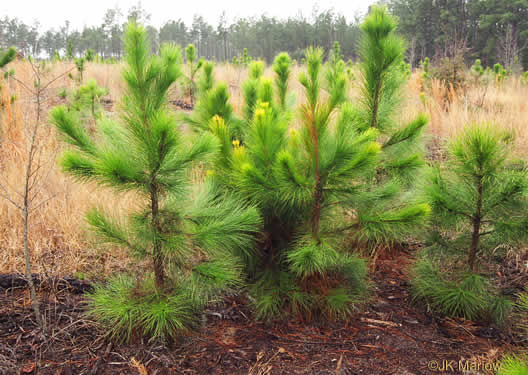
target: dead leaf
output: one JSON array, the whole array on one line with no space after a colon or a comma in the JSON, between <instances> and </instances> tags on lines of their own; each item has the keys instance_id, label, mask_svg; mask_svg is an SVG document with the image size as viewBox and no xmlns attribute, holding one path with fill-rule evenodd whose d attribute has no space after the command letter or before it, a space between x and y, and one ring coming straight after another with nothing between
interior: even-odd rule
<instances>
[{"instance_id":1,"label":"dead leaf","mask_svg":"<svg viewBox=\"0 0 528 375\"><path fill-rule=\"evenodd\" d=\"M148 371L144 365L138 361L133 357L132 357L131 361L131 365L134 367L138 370L139 375L149 375L148 372Z\"/></svg>"},{"instance_id":2,"label":"dead leaf","mask_svg":"<svg viewBox=\"0 0 528 375\"><path fill-rule=\"evenodd\" d=\"M27 374L32 373L35 369L35 363L31 363L26 365L21 369L22 373Z\"/></svg>"}]
</instances>

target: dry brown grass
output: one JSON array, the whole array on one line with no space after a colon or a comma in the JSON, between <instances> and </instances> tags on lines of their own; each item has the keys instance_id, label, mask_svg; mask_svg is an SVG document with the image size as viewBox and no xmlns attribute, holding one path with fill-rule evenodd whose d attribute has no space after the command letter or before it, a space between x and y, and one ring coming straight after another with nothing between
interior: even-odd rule
<instances>
[{"instance_id":1,"label":"dry brown grass","mask_svg":"<svg viewBox=\"0 0 528 375\"><path fill-rule=\"evenodd\" d=\"M42 190L42 196L56 195L31 217L30 244L33 256L34 272L41 272L51 275L62 275L83 273L90 277L102 276L110 272L127 268L130 263L125 251L113 248L108 252L87 233L83 219L84 213L95 204L114 213L134 208L137 200L133 195L117 195L94 185L76 183L62 173L56 165L55 158L61 147L51 126L44 125L39 136L42 161L50 160L50 171ZM528 153L527 147L528 87L521 84L520 79L511 78L500 87L492 83L479 107L484 87L471 87L463 93L453 93L437 82L432 82L431 87L425 90L425 106L420 97L422 86L419 74L415 73L410 80L401 116L402 122L422 111L428 112L431 119L428 129L429 134L440 139L448 138L468 124L476 122L492 122L513 132L516 136L516 153L524 158ZM25 156L24 126L32 117L35 111L33 101L14 80L3 82L0 94L3 110L0 119L0 182L10 186L13 191L22 184ZM22 219L20 213L4 200L0 200L0 273L23 272L22 234ZM119 65L87 64L84 79L95 78L99 85L109 88L111 100L118 101L123 91ZM228 64L216 67L216 80L227 82L232 95L235 111L240 112L241 100L240 84L247 78L247 71ZM48 91L45 112L62 101L57 95L62 88L74 88L75 82L66 76L53 83ZM31 86L32 78L29 63L17 62L12 65L16 72L16 77ZM48 67L50 77L58 75L72 67L72 63L57 63ZM291 87L297 94L298 101L303 100L302 90L296 79L300 69L295 67ZM357 87L352 83L349 96L357 98ZM272 76L271 68L266 68L265 76ZM11 103L9 98L16 94L17 100ZM177 96L181 90L175 90L173 95ZM446 97L450 98L449 104L444 101ZM42 117L47 120L47 112Z\"/></svg>"}]
</instances>

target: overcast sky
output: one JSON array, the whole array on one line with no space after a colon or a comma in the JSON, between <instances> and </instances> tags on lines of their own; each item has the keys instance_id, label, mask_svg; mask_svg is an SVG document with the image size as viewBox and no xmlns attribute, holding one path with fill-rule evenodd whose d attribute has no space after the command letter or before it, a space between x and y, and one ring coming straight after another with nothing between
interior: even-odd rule
<instances>
[{"instance_id":1,"label":"overcast sky","mask_svg":"<svg viewBox=\"0 0 528 375\"><path fill-rule=\"evenodd\" d=\"M345 15L349 21L353 20L356 13L361 14L365 13L374 0L255 0L164 0L141 1L142 7L152 15L151 23L159 27L168 20L181 18L190 25L194 14L202 15L211 24L216 26L220 15L225 11L230 21L237 17L261 15L265 13L270 16L285 18L289 16L294 16L300 12L306 16L310 16L315 5L319 10L333 9ZM26 23L31 23L36 20L45 28L59 28L67 20L71 22L71 27L76 29L81 28L85 25L91 26L100 24L106 9L118 6L125 13L132 6L137 4L139 0L0 0L0 18L6 16L18 18Z\"/></svg>"}]
</instances>

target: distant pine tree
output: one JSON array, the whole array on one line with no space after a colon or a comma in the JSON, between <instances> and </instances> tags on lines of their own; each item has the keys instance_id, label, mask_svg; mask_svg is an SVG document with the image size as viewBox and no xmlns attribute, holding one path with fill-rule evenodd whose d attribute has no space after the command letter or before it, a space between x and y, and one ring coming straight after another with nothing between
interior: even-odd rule
<instances>
[{"instance_id":1,"label":"distant pine tree","mask_svg":"<svg viewBox=\"0 0 528 375\"><path fill-rule=\"evenodd\" d=\"M16 48L12 47L5 51L0 51L0 68L6 67L5 66L16 58Z\"/></svg>"},{"instance_id":2,"label":"distant pine tree","mask_svg":"<svg viewBox=\"0 0 528 375\"><path fill-rule=\"evenodd\" d=\"M204 61L203 59L198 59L198 58L195 46L193 44L189 44L185 49L185 53L187 61L188 69L188 75L185 79L189 97L192 106L194 105L196 92L197 89L196 84L196 76L199 72L203 65Z\"/></svg>"}]
</instances>

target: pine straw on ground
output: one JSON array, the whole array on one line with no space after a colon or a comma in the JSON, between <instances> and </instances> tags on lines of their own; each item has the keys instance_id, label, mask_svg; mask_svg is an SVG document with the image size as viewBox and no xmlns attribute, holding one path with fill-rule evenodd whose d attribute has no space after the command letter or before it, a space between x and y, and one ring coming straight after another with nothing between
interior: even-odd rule
<instances>
[{"instance_id":1,"label":"pine straw on ground","mask_svg":"<svg viewBox=\"0 0 528 375\"><path fill-rule=\"evenodd\" d=\"M463 360L487 362L497 361L503 352L516 350L509 337L492 328L463 320L440 319L428 313L423 306L412 304L409 298L406 271L413 256L403 250L379 257L374 275L375 294L368 306L347 322L323 325L316 322L282 322L270 326L253 322L245 300L241 297L228 300L224 305L208 311L204 315L204 326L200 332L185 337L182 342L168 345L139 341L126 345L106 343L101 331L82 315L82 297L63 290L56 293L41 293L50 324L47 338L42 337L33 322L27 292L23 290L4 290L1 295L0 314L0 367L4 374L138 374L142 375L187 374L246 374L250 375L281 374L325 374L420 375L437 373L428 369L429 361L456 361Z\"/></svg>"}]
</instances>

